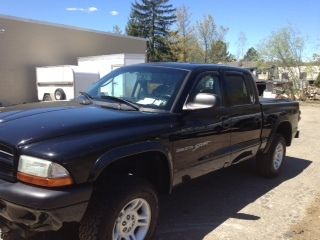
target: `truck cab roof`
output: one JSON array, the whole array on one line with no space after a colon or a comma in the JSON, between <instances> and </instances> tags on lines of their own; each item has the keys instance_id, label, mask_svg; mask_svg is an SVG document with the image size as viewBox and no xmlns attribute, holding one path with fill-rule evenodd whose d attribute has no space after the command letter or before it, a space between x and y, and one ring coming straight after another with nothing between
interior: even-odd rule
<instances>
[{"instance_id":1,"label":"truck cab roof","mask_svg":"<svg viewBox=\"0 0 320 240\"><path fill-rule=\"evenodd\" d=\"M151 66L168 68L181 69L185 70L192 71L205 68L209 68L218 70L222 68L224 69L241 71L250 73L250 71L249 70L237 67L234 67L221 64L207 64L189 63L185 63L167 62L157 62L153 63L144 63L130 66Z\"/></svg>"}]
</instances>

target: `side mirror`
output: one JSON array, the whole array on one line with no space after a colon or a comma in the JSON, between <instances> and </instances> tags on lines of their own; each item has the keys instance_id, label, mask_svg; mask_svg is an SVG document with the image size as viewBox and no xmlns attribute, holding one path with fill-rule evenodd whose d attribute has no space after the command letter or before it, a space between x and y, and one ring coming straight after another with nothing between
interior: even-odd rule
<instances>
[{"instance_id":1,"label":"side mirror","mask_svg":"<svg viewBox=\"0 0 320 240\"><path fill-rule=\"evenodd\" d=\"M194 98L192 102L187 103L183 108L185 110L196 110L201 109L212 108L218 106L219 98L219 97L214 94L206 93L198 93Z\"/></svg>"}]
</instances>

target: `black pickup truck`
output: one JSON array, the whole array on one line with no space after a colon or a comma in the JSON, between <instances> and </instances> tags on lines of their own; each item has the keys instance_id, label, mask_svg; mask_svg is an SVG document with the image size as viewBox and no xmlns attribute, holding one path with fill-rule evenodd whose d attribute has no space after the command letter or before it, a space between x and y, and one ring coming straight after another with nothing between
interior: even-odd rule
<instances>
[{"instance_id":1,"label":"black pickup truck","mask_svg":"<svg viewBox=\"0 0 320 240\"><path fill-rule=\"evenodd\" d=\"M247 70L218 65L208 65L165 63L135 65L121 68L105 76L90 89L75 100L71 101L34 103L0 109L0 222L4 238L9 240L13 233L26 237L35 232L56 231L66 224L74 222L79 225L79 239L84 240L110 239L114 240L151 239L155 231L158 215L158 195L171 193L173 187L181 183L219 169L250 159L256 159L258 172L267 177L276 177L281 170L285 158L286 146L290 146L293 138L299 136L298 125L300 114L298 103L284 100L259 99L256 86L251 73Z\"/></svg>"}]
</instances>

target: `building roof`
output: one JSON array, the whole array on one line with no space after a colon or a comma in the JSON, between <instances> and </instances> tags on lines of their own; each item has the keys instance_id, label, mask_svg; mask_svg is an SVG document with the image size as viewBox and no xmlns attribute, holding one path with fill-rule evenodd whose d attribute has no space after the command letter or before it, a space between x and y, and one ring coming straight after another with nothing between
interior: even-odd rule
<instances>
[{"instance_id":1,"label":"building roof","mask_svg":"<svg viewBox=\"0 0 320 240\"><path fill-rule=\"evenodd\" d=\"M105 35L109 36L125 38L139 40L143 41L147 41L147 39L136 37L131 36L123 35L107 32L96 30L84 28L73 26L61 24L53 23L51 23L43 21L28 19L21 18L12 16L4 15L0 14L0 20L3 19L4 19L23 22L36 24L43 25L60 28L75 30L88 32ZM0 29L2 29L1 26L1 21L0 24ZM5 29L2 30L5 31Z\"/></svg>"}]
</instances>

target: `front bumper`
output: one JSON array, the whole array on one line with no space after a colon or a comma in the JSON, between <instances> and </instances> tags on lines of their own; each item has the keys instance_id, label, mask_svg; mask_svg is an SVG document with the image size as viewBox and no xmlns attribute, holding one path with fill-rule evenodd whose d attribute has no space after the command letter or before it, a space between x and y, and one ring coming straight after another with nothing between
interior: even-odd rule
<instances>
[{"instance_id":1,"label":"front bumper","mask_svg":"<svg viewBox=\"0 0 320 240\"><path fill-rule=\"evenodd\" d=\"M3 227L19 231L20 235L27 236L30 232L53 231L60 229L64 223L73 222L79 222L85 212L92 193L92 185L89 184L69 187L64 189L46 189L32 186L18 182L16 183L12 183L0 180L0 221Z\"/></svg>"}]
</instances>

